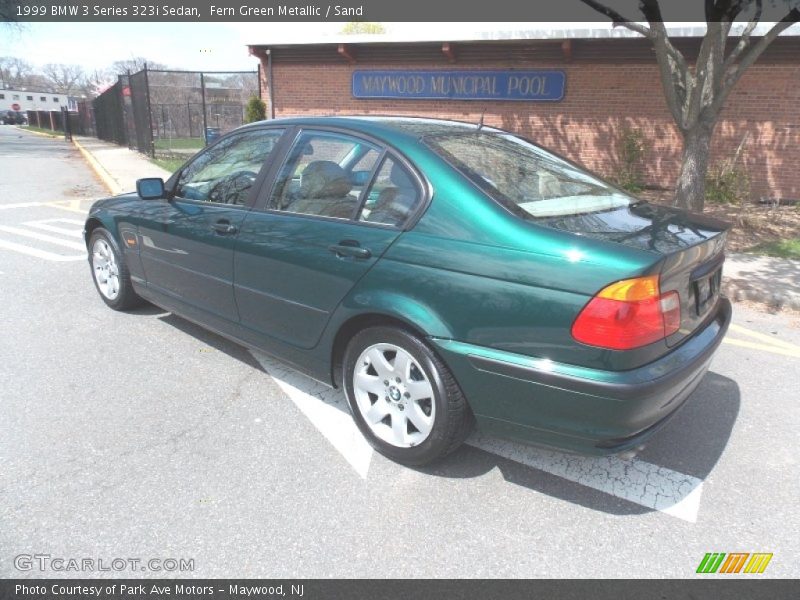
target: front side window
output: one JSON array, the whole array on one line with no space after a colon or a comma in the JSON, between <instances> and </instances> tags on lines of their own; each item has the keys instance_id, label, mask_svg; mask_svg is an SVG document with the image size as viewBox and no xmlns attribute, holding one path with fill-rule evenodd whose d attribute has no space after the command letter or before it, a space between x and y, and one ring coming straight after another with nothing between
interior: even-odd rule
<instances>
[{"instance_id":1,"label":"front side window","mask_svg":"<svg viewBox=\"0 0 800 600\"><path fill-rule=\"evenodd\" d=\"M369 172L363 169L373 166L381 151L374 145L360 139L343 134L323 132L303 132L296 139L280 172L269 205L272 209L294 213L347 219L354 218Z\"/></svg>"},{"instance_id":2,"label":"front side window","mask_svg":"<svg viewBox=\"0 0 800 600\"><path fill-rule=\"evenodd\" d=\"M200 154L181 172L176 190L176 196L187 199L234 205L244 205L260 170L274 149L283 130L255 130L233 135L220 141Z\"/></svg>"},{"instance_id":3,"label":"front side window","mask_svg":"<svg viewBox=\"0 0 800 600\"><path fill-rule=\"evenodd\" d=\"M521 210L523 215L536 218L576 215L614 209L632 204L634 199L565 160L522 139L504 132L476 131L472 132L426 137L424 141L464 175L497 200Z\"/></svg>"}]
</instances>

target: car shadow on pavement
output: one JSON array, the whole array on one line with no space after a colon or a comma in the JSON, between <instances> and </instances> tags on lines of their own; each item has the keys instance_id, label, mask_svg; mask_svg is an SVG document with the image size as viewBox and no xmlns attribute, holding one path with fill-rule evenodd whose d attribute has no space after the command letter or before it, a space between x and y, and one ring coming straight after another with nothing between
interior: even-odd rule
<instances>
[{"instance_id":1,"label":"car shadow on pavement","mask_svg":"<svg viewBox=\"0 0 800 600\"><path fill-rule=\"evenodd\" d=\"M137 315L146 316L157 316L161 315L166 316L172 316L172 314L165 310L150 303L148 303L136 308L132 313Z\"/></svg>"},{"instance_id":2,"label":"car shadow on pavement","mask_svg":"<svg viewBox=\"0 0 800 600\"><path fill-rule=\"evenodd\" d=\"M737 418L740 406L740 392L736 381L710 371L686 403L666 425L650 439L645 448L633 461L614 457L586 457L484 436L478 433L473 434L462 448L434 465L413 469L420 474L453 479L481 477L497 468L507 482L591 509L618 515L642 514L684 503L694 495L698 504L702 483L715 466L726 446ZM167 313L157 317L162 321L235 359L287 383L314 398L349 414L342 391L328 389L320 394L322 384L268 358L261 362L247 349L180 317Z\"/></svg>"},{"instance_id":3,"label":"car shadow on pavement","mask_svg":"<svg viewBox=\"0 0 800 600\"><path fill-rule=\"evenodd\" d=\"M150 314L163 314L159 317L159 320L195 338L213 348L225 354L258 370L263 371L262 367L248 349L241 345L227 339L187 320L172 313L156 308L156 312Z\"/></svg>"},{"instance_id":4,"label":"car shadow on pavement","mask_svg":"<svg viewBox=\"0 0 800 600\"><path fill-rule=\"evenodd\" d=\"M688 499L712 471L726 447L738 415L740 404L739 387L734 380L709 371L687 402L669 422L648 441L644 450L631 461L615 457L587 457L499 441L487 441L476 435L468 441L469 446L455 453L440 463L422 470L433 475L455 478L477 477L497 467L508 482L592 509L619 515L644 513L666 509ZM499 447L499 453L492 450Z\"/></svg>"}]
</instances>

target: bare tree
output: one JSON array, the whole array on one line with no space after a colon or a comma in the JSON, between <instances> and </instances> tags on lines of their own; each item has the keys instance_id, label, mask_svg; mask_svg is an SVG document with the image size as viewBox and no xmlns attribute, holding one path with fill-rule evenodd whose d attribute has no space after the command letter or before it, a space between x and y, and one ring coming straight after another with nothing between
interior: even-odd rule
<instances>
[{"instance_id":1,"label":"bare tree","mask_svg":"<svg viewBox=\"0 0 800 600\"><path fill-rule=\"evenodd\" d=\"M82 81L84 77L84 71L79 65L57 64L51 63L45 65L42 69L43 74L55 91L67 94L72 94L82 87Z\"/></svg>"},{"instance_id":2,"label":"bare tree","mask_svg":"<svg viewBox=\"0 0 800 600\"><path fill-rule=\"evenodd\" d=\"M15 57L0 57L0 80L5 86L18 88L27 85L27 79L34 73L34 69L30 64L23 60Z\"/></svg>"},{"instance_id":3,"label":"bare tree","mask_svg":"<svg viewBox=\"0 0 800 600\"><path fill-rule=\"evenodd\" d=\"M746 70L752 65L781 32L800 20L800 13L795 0L783 0L787 13L762 36L754 37L753 33L761 18L764 0L704 0L707 29L694 65L674 46L667 34L658 0L639 0L639 8L650 26L632 21L602 2L594 0L579 0L612 20L614 26L623 26L648 38L653 44L668 108L683 138L682 166L676 186L674 203L681 207L701 212L704 206L705 180L711 139L721 111L730 93ZM750 14L750 18L740 35L731 48L727 48L728 38L735 19Z\"/></svg>"},{"instance_id":4,"label":"bare tree","mask_svg":"<svg viewBox=\"0 0 800 600\"><path fill-rule=\"evenodd\" d=\"M95 97L104 91L114 83L117 78L109 69L95 69L86 73L81 82L80 93L88 97Z\"/></svg>"},{"instance_id":5,"label":"bare tree","mask_svg":"<svg viewBox=\"0 0 800 600\"><path fill-rule=\"evenodd\" d=\"M128 72L132 74L143 70L146 66L150 69L163 69L167 67L159 62L151 61L144 57L130 57L132 58L114 61L111 65L110 69L115 74L124 74Z\"/></svg>"}]
</instances>

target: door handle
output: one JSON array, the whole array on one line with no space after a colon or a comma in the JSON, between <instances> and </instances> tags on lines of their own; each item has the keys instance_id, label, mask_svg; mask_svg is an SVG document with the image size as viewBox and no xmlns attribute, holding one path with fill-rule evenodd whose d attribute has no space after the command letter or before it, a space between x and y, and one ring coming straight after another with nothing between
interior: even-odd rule
<instances>
[{"instance_id":1,"label":"door handle","mask_svg":"<svg viewBox=\"0 0 800 600\"><path fill-rule=\"evenodd\" d=\"M232 225L229 221L225 219L221 219L212 225L211 228L214 231L222 235L228 235L236 233L238 230L236 226Z\"/></svg>"},{"instance_id":2,"label":"door handle","mask_svg":"<svg viewBox=\"0 0 800 600\"><path fill-rule=\"evenodd\" d=\"M371 252L369 249L360 247L359 243L355 240L343 240L336 244L332 245L328 247L328 250L340 258L349 257L361 259L366 259L371 257Z\"/></svg>"}]
</instances>

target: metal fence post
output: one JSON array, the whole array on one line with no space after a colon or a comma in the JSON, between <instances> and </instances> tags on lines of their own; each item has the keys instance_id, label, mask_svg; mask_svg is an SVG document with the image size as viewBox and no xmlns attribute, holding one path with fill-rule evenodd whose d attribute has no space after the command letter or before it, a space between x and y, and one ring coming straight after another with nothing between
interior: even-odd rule
<instances>
[{"instance_id":1,"label":"metal fence post","mask_svg":"<svg viewBox=\"0 0 800 600\"><path fill-rule=\"evenodd\" d=\"M269 93L270 115L270 119L275 119L274 94L274 90L273 67L271 49L267 49L268 61L268 81Z\"/></svg>"},{"instance_id":2,"label":"metal fence post","mask_svg":"<svg viewBox=\"0 0 800 600\"><path fill-rule=\"evenodd\" d=\"M147 106L149 129L148 133L149 145L149 153L152 159L155 157L155 152L153 134L152 115L150 93L148 73L148 68L146 62L144 65L145 91L146 91Z\"/></svg>"},{"instance_id":3,"label":"metal fence post","mask_svg":"<svg viewBox=\"0 0 800 600\"><path fill-rule=\"evenodd\" d=\"M62 105L62 117L64 128L64 133L65 141L72 141L72 131L69 112L68 107Z\"/></svg>"},{"instance_id":4,"label":"metal fence post","mask_svg":"<svg viewBox=\"0 0 800 600\"><path fill-rule=\"evenodd\" d=\"M203 137L204 145L207 145L207 124L206 109L205 86L204 75L201 71L200 75L201 87L201 92L203 124L202 137Z\"/></svg>"}]
</instances>

